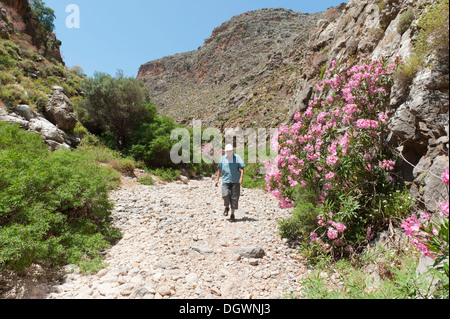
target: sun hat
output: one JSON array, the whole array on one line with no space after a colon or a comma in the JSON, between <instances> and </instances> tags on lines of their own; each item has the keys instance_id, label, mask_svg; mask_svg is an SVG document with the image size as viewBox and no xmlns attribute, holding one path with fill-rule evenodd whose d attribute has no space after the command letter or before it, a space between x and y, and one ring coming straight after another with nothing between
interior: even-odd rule
<instances>
[{"instance_id":1,"label":"sun hat","mask_svg":"<svg viewBox=\"0 0 450 319\"><path fill-rule=\"evenodd\" d=\"M225 150L226 152L231 151L233 151L233 146L231 144L227 144L229 145L226 145Z\"/></svg>"}]
</instances>

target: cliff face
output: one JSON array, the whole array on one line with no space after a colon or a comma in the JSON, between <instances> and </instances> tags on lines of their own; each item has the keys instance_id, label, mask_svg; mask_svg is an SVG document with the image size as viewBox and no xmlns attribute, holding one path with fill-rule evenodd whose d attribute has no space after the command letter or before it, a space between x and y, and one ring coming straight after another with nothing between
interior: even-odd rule
<instances>
[{"instance_id":1,"label":"cliff face","mask_svg":"<svg viewBox=\"0 0 450 319\"><path fill-rule=\"evenodd\" d=\"M360 58L377 58L382 56L391 59L400 54L406 62L414 57L414 49L421 17L437 0L351 0L347 3L320 13L309 15L282 9L267 9L250 12L235 17L214 30L210 38L196 51L176 55L149 62L141 66L138 76L150 90L153 101L158 107L161 113L173 117L181 123L188 123L193 119L201 119L205 126L228 127L271 127L290 122L296 110L305 110L309 100L319 93L315 88L325 70L333 59L343 64L349 57ZM440 181L431 175L439 176L448 165L448 82L449 76L448 45L437 60L431 51L423 66L414 74L407 84L397 79L392 90L389 144L402 159L400 165L404 179L413 183L413 193L424 198L426 208L433 211L444 195L437 191ZM443 29L448 29L448 10L446 24Z\"/></svg>"},{"instance_id":2,"label":"cliff face","mask_svg":"<svg viewBox=\"0 0 450 319\"><path fill-rule=\"evenodd\" d=\"M59 48L59 42L54 34L51 34L49 39L43 39L37 28L37 23L32 13L28 0L0 0L0 121L17 124L23 129L40 134L52 150L77 146L81 141L74 133L77 121L70 99L82 95L79 86L82 80L78 74L67 69L64 65ZM45 55L42 49L42 40L47 41L47 51Z\"/></svg>"},{"instance_id":3,"label":"cliff face","mask_svg":"<svg viewBox=\"0 0 450 319\"><path fill-rule=\"evenodd\" d=\"M36 21L33 17L29 0L0 0L0 36L7 39L19 33L23 37L27 37L30 44L40 48L42 45L42 38L39 33ZM47 55L55 59L60 63L63 63L60 51L60 42L53 33L48 40L48 50Z\"/></svg>"}]
</instances>

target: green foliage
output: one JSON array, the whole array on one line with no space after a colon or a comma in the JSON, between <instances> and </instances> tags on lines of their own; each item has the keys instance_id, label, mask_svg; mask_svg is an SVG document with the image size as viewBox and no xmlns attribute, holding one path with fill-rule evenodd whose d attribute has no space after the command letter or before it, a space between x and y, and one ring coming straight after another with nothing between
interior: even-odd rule
<instances>
[{"instance_id":1,"label":"green foliage","mask_svg":"<svg viewBox=\"0 0 450 319\"><path fill-rule=\"evenodd\" d=\"M395 74L395 80L398 85L403 88L406 88L413 83L412 82L417 73L423 68L424 59L424 55L413 54L411 58L406 61L400 66Z\"/></svg>"},{"instance_id":2,"label":"green foliage","mask_svg":"<svg viewBox=\"0 0 450 319\"><path fill-rule=\"evenodd\" d=\"M434 3L428 8L419 20L418 26L419 24L420 29L417 35L417 40L414 46L417 55L427 55L436 50L439 59L448 57L449 45L449 0L439 0Z\"/></svg>"},{"instance_id":3,"label":"green foliage","mask_svg":"<svg viewBox=\"0 0 450 319\"><path fill-rule=\"evenodd\" d=\"M93 259L97 258L102 250L109 246L110 242L118 237L120 233L109 226L108 219L113 205L108 198L108 194L115 176L111 171L94 164L89 158L81 153L68 151L50 152L39 135L21 130L15 125L0 123L0 269L21 270L31 264L46 260L55 266L69 262L88 267Z\"/></svg>"},{"instance_id":4,"label":"green foliage","mask_svg":"<svg viewBox=\"0 0 450 319\"><path fill-rule=\"evenodd\" d=\"M375 250L377 260L366 261L362 263L353 263L347 260L342 260L331 264L323 263L317 266L315 270L308 274L301 283L304 288L302 295L303 298L314 299L408 299L427 298L432 297L433 293L425 275L417 275L416 270L418 262L418 256L407 254L401 254L397 251L390 250L377 246ZM379 270L374 278L365 270L369 264L375 265Z\"/></svg>"},{"instance_id":5,"label":"green foliage","mask_svg":"<svg viewBox=\"0 0 450 319\"><path fill-rule=\"evenodd\" d=\"M149 112L154 115L144 123L133 133L132 140L132 145L129 151L130 154L137 160L143 161L148 167L169 167L173 165L170 158L170 151L177 141L170 141L170 136L173 129L177 127L172 119L165 116L160 117L156 115L156 108L152 105L147 105Z\"/></svg>"},{"instance_id":6,"label":"green foliage","mask_svg":"<svg viewBox=\"0 0 450 319\"><path fill-rule=\"evenodd\" d=\"M6 84L8 85L1 86L0 89L0 100L2 100L6 105L9 109L11 109L15 106L19 104L30 104L30 98L26 93L26 92L23 88L18 85L14 84Z\"/></svg>"},{"instance_id":7,"label":"green foliage","mask_svg":"<svg viewBox=\"0 0 450 319\"><path fill-rule=\"evenodd\" d=\"M45 6L45 2L41 0L32 0L32 12L37 22L37 26L41 36L41 41L44 45L45 50L49 49L48 48L49 36L53 32L55 28L54 21L56 17L54 10L50 8Z\"/></svg>"},{"instance_id":8,"label":"green foliage","mask_svg":"<svg viewBox=\"0 0 450 319\"><path fill-rule=\"evenodd\" d=\"M103 145L101 141L96 137L92 134L88 133L82 141L82 145L77 148L77 152L84 154L85 156L94 161L101 163L108 163L112 161L121 157L121 154L118 152L110 149Z\"/></svg>"},{"instance_id":9,"label":"green foliage","mask_svg":"<svg viewBox=\"0 0 450 319\"><path fill-rule=\"evenodd\" d=\"M92 133L99 136L103 136L108 145L122 151L127 149L131 146L130 142L134 131L140 128L142 124L151 121L155 114L155 108L149 104L148 91L144 88L142 83L133 78L127 78L120 72L114 77L104 73L96 72L93 78L88 78L81 84L81 88L84 93L85 98L79 101L75 106L79 119L86 128Z\"/></svg>"},{"instance_id":10,"label":"green foliage","mask_svg":"<svg viewBox=\"0 0 450 319\"><path fill-rule=\"evenodd\" d=\"M247 188L261 188L264 184L265 182L264 177L261 173L260 175L260 170L263 166L262 164L258 163L250 163L246 165L245 170L242 187Z\"/></svg>"},{"instance_id":11,"label":"green foliage","mask_svg":"<svg viewBox=\"0 0 450 319\"><path fill-rule=\"evenodd\" d=\"M138 182L144 185L149 185L147 186L154 185L155 182L153 178L150 174L146 174L146 175L138 179Z\"/></svg>"},{"instance_id":12,"label":"green foliage","mask_svg":"<svg viewBox=\"0 0 450 319\"><path fill-rule=\"evenodd\" d=\"M411 25L412 22L414 21L415 17L414 9L410 7L407 10L401 14L397 28L398 31L401 35L406 32Z\"/></svg>"},{"instance_id":13,"label":"green foliage","mask_svg":"<svg viewBox=\"0 0 450 319\"><path fill-rule=\"evenodd\" d=\"M157 168L153 170L151 170L151 173L157 176L163 180L169 182L175 181L181 174L182 173L178 170L177 170L170 168Z\"/></svg>"},{"instance_id":14,"label":"green foliage","mask_svg":"<svg viewBox=\"0 0 450 319\"><path fill-rule=\"evenodd\" d=\"M44 108L48 101L48 95L51 94L51 87L55 85L61 86L65 89L65 93L68 97L73 99L79 97L81 92L80 85L82 79L75 73L68 70L56 60L52 62L35 52L25 46L16 44L13 40L8 40L0 39L0 84L0 100L4 102L11 111L17 104L27 104L34 110L42 113Z\"/></svg>"},{"instance_id":15,"label":"green foliage","mask_svg":"<svg viewBox=\"0 0 450 319\"><path fill-rule=\"evenodd\" d=\"M112 168L124 175L129 176L134 176L135 162L134 160L127 158L117 158L112 160L108 163L112 166Z\"/></svg>"},{"instance_id":16,"label":"green foliage","mask_svg":"<svg viewBox=\"0 0 450 319\"><path fill-rule=\"evenodd\" d=\"M303 189L297 186L294 192L294 197L297 204L293 211L292 216L278 222L279 226L278 232L281 237L290 239L304 241L308 240L309 235L315 228L317 224L317 217L321 210L314 202L315 195L311 190Z\"/></svg>"},{"instance_id":17,"label":"green foliage","mask_svg":"<svg viewBox=\"0 0 450 319\"><path fill-rule=\"evenodd\" d=\"M6 70L11 68L17 65L17 61L19 57L19 48L13 41L9 40L5 40L0 38L0 70Z\"/></svg>"},{"instance_id":18,"label":"green foliage","mask_svg":"<svg viewBox=\"0 0 450 319\"><path fill-rule=\"evenodd\" d=\"M396 82L402 87L407 88L412 82L417 72L423 69L425 61L430 54L435 53L438 60L448 59L449 43L449 0L440 0L427 8L420 18L418 23L419 29L416 36L416 40L414 43L414 51L412 56L401 65L395 75ZM414 12L410 13L407 10L402 16L403 20L399 21L399 32L405 28L408 28L410 23L409 21L414 18ZM400 24L401 21L404 23Z\"/></svg>"}]
</instances>

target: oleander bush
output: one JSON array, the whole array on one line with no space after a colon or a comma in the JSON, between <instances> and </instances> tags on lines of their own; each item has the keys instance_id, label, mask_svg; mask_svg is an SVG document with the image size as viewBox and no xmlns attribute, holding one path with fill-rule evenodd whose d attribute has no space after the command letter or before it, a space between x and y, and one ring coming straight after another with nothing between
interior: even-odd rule
<instances>
[{"instance_id":1,"label":"oleander bush","mask_svg":"<svg viewBox=\"0 0 450 319\"><path fill-rule=\"evenodd\" d=\"M299 232L303 235L304 244L317 254L324 253L339 258L353 254L378 231L387 226L390 219L398 224L411 208L412 202L406 191L401 188L395 182L395 161L385 145L388 116L386 110L388 104L393 72L402 61L398 58L391 63L381 58L376 60L355 62L351 60L340 66L334 60L331 68L326 71L327 77L316 86L320 95L311 100L308 109L302 113L296 112L294 125L280 127L279 134L273 141L273 147L279 151L278 157L266 163L268 171L265 179L267 190L279 199L281 208L299 207L300 211L296 211L297 219L302 219ZM307 198L298 198L298 194L308 194ZM303 203L308 203L314 207L313 211ZM291 228L291 223L281 226Z\"/></svg>"}]
</instances>

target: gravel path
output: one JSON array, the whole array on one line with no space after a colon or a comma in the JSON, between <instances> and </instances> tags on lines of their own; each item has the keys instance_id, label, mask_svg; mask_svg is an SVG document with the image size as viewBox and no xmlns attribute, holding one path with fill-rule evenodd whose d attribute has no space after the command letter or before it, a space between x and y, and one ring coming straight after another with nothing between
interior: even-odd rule
<instances>
[{"instance_id":1,"label":"gravel path","mask_svg":"<svg viewBox=\"0 0 450 319\"><path fill-rule=\"evenodd\" d=\"M291 293L298 294L299 282L306 270L295 249L289 248L286 242L277 235L277 220L286 218L291 212L279 209L276 200L270 195L259 189L244 189L240 202L240 210L236 212L236 222L230 222L223 214L223 202L220 196L220 188L215 188L210 177L199 180L192 180L187 184L178 182L148 186L141 185L132 180L124 180L120 189L113 192L110 197L116 204L112 217L115 224L124 234L123 238L105 254L107 267L94 275L79 274L76 267L46 294L45 298L55 299L72 298L151 298L200 298L234 298L238 299L261 298L282 298Z\"/></svg>"}]
</instances>

